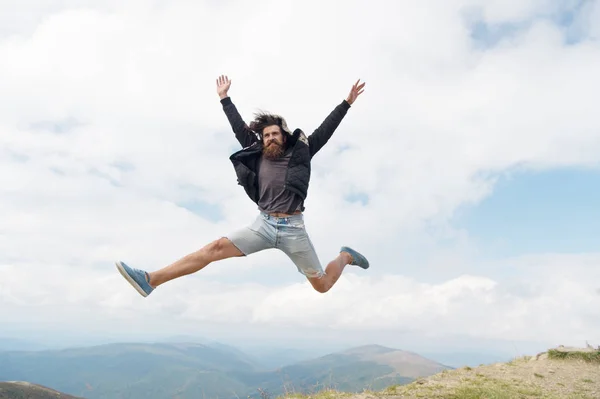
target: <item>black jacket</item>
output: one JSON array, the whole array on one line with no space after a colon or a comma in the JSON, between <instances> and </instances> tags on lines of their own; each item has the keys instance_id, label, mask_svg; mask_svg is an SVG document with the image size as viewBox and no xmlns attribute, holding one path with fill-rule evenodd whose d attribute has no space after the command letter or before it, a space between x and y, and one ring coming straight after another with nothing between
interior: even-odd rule
<instances>
[{"instance_id":1,"label":"black jacket","mask_svg":"<svg viewBox=\"0 0 600 399\"><path fill-rule=\"evenodd\" d=\"M344 99L325 119L313 133L307 137L301 129L296 129L292 132L284 131L288 138L288 145L292 147L292 154L288 166L285 185L286 189L298 194L304 200L307 196L311 172L311 159L328 141L346 114L351 105ZM241 117L230 97L226 97L220 101L224 111L230 123L235 136L243 148L229 156L237 176L237 180L254 203L258 203L258 168L260 156L262 152L263 144L259 136L248 127Z\"/></svg>"}]
</instances>

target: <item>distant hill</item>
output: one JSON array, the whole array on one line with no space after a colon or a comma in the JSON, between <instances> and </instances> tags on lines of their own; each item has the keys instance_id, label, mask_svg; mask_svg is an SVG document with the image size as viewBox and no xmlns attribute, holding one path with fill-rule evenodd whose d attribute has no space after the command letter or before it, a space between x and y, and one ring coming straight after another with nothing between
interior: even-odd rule
<instances>
[{"instance_id":1,"label":"distant hill","mask_svg":"<svg viewBox=\"0 0 600 399\"><path fill-rule=\"evenodd\" d=\"M77 396L89 398L163 398L181 394L180 398L193 397L223 397L224 393L233 395L237 392L247 392L247 386L230 376L236 372L249 373L256 371L258 367L241 356L236 356L230 351L226 351L199 344L135 344L126 343L60 350L28 352L20 351L0 352L0 380L29 381L56 389Z\"/></svg>"},{"instance_id":2,"label":"distant hill","mask_svg":"<svg viewBox=\"0 0 600 399\"><path fill-rule=\"evenodd\" d=\"M355 356L364 361L369 361L390 366L394 369L395 373L402 375L403 377L416 378L434 374L446 369L452 368L424 357L412 352L404 351L376 345L370 345L351 349L341 353L342 355L351 356Z\"/></svg>"},{"instance_id":3,"label":"distant hill","mask_svg":"<svg viewBox=\"0 0 600 399\"><path fill-rule=\"evenodd\" d=\"M27 382L0 382L0 399L84 399L73 396L39 385L32 384Z\"/></svg>"},{"instance_id":4,"label":"distant hill","mask_svg":"<svg viewBox=\"0 0 600 399\"><path fill-rule=\"evenodd\" d=\"M328 352L321 349L289 347L280 347L263 344L264 345L246 345L243 347L243 351L253 357L262 365L266 368L274 369L293 364L302 361L313 359Z\"/></svg>"},{"instance_id":5,"label":"distant hill","mask_svg":"<svg viewBox=\"0 0 600 399\"><path fill-rule=\"evenodd\" d=\"M266 389L269 393L280 394L282 384L285 391L303 393L314 392L324 389L335 389L346 392L357 392L367 389L382 389L393 384L406 384L417 378L431 375L451 368L413 353L377 345L369 345L334 353L311 360L300 362L280 369L267 381L263 381L261 386Z\"/></svg>"},{"instance_id":6,"label":"distant hill","mask_svg":"<svg viewBox=\"0 0 600 399\"><path fill-rule=\"evenodd\" d=\"M25 381L43 385L72 395L93 399L141 398L145 399L175 397L180 399L191 398L260 398L259 388L265 390L273 397L290 391L307 393L329 387L352 392L360 391L366 388L376 389L395 384L404 384L420 376L426 376L450 368L412 353L375 345L360 347L275 369L265 368L254 359L238 349L224 345L208 345L196 343L163 343L147 344L121 343L79 348L30 352L22 351L0 352L0 380Z\"/></svg>"}]
</instances>

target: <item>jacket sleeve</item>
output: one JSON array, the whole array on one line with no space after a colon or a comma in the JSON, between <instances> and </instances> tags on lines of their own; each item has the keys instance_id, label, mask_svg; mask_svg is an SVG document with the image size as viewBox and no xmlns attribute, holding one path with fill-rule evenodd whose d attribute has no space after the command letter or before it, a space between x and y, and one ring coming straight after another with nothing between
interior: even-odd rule
<instances>
[{"instance_id":1,"label":"jacket sleeve","mask_svg":"<svg viewBox=\"0 0 600 399\"><path fill-rule=\"evenodd\" d=\"M247 147L258 141L258 137L256 135L248 126L244 121L230 97L226 97L220 100L221 104L231 126L236 138L243 148Z\"/></svg>"},{"instance_id":2,"label":"jacket sleeve","mask_svg":"<svg viewBox=\"0 0 600 399\"><path fill-rule=\"evenodd\" d=\"M345 99L340 104L335 107L333 111L329 114L321 124L308 138L311 157L315 155L328 141L341 122L351 105Z\"/></svg>"}]
</instances>

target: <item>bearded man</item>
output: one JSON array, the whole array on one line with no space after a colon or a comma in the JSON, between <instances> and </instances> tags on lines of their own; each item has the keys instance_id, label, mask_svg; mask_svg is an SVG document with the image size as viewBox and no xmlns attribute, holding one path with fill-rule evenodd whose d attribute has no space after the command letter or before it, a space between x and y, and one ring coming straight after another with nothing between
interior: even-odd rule
<instances>
[{"instance_id":1,"label":"bearded man","mask_svg":"<svg viewBox=\"0 0 600 399\"><path fill-rule=\"evenodd\" d=\"M197 272L213 262L234 257L241 257L269 249L278 249L286 254L318 293L328 292L337 281L346 265L356 265L366 270L370 263L362 254L347 246L342 246L337 256L323 269L306 229L303 215L310 179L312 158L328 141L356 99L364 90L365 83L360 84L360 78L352 87L346 99L337 105L317 129L307 137L301 129L290 131L284 118L278 115L259 112L249 126L245 123L228 94L232 81L226 76L219 76L216 81L218 94L225 114L242 149L230 156L238 181L248 196L257 206L259 212L255 220L248 225L210 243L167 266L152 272L130 267L122 261L116 261L117 271L145 298L159 286L171 280Z\"/></svg>"}]
</instances>

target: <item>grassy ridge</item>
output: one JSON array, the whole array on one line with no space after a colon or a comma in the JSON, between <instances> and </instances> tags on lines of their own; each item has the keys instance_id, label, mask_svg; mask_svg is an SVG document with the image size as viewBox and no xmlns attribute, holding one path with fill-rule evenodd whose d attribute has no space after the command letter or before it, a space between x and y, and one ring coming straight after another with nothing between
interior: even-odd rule
<instances>
[{"instance_id":1,"label":"grassy ridge","mask_svg":"<svg viewBox=\"0 0 600 399\"><path fill-rule=\"evenodd\" d=\"M549 358L554 359L577 359L592 363L600 364L600 350L582 351L566 351L555 349L551 349L547 352Z\"/></svg>"},{"instance_id":2,"label":"grassy ridge","mask_svg":"<svg viewBox=\"0 0 600 399\"><path fill-rule=\"evenodd\" d=\"M506 363L498 363L472 368L468 367L452 370L445 370L430 377L422 378L405 385L394 385L379 391L366 390L360 394L351 394L327 390L310 395L283 395L277 399L414 399L422 398L435 399L600 399L600 350L569 350L559 348L534 356L525 356Z\"/></svg>"}]
</instances>

